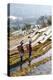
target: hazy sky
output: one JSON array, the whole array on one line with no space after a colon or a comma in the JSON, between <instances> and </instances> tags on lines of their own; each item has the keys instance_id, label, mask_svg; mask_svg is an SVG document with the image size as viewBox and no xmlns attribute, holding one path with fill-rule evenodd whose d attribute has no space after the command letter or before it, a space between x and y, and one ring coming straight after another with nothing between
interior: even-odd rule
<instances>
[{"instance_id":1,"label":"hazy sky","mask_svg":"<svg viewBox=\"0 0 53 80\"><path fill-rule=\"evenodd\" d=\"M11 16L22 17L33 17L38 18L40 16L47 15L51 15L51 6L45 5L35 5L23 4L10 4L10 14Z\"/></svg>"}]
</instances>

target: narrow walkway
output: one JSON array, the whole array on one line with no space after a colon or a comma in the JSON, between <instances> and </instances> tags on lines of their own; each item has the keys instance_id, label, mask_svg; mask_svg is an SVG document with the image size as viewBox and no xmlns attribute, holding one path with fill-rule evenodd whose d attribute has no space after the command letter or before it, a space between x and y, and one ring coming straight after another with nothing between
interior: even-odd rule
<instances>
[{"instance_id":1,"label":"narrow walkway","mask_svg":"<svg viewBox=\"0 0 53 80\"><path fill-rule=\"evenodd\" d=\"M46 62L46 63L34 68L29 74L28 72L29 77L31 75L42 75L51 74L52 64L51 66L51 61L50 61Z\"/></svg>"},{"instance_id":2,"label":"narrow walkway","mask_svg":"<svg viewBox=\"0 0 53 80\"><path fill-rule=\"evenodd\" d=\"M40 61L46 58L46 57L50 57L52 54L52 50L51 48L48 52L41 56L32 60L31 63L32 64ZM20 69L19 65L18 67L12 68L11 71L15 71ZM23 67L27 67L28 65L28 61L21 66Z\"/></svg>"}]
</instances>

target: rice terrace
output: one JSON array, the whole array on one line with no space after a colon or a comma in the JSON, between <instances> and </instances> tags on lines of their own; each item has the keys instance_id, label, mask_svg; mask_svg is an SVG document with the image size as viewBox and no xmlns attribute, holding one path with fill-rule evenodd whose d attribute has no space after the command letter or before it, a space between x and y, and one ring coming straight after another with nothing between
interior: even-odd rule
<instances>
[{"instance_id":1,"label":"rice terrace","mask_svg":"<svg viewBox=\"0 0 53 80\"><path fill-rule=\"evenodd\" d=\"M8 24L9 29L8 27L9 30L8 35L9 33L8 40L9 40L8 43L9 44L8 51L9 51L8 60L9 64L8 62L8 68L9 66L8 70L10 73L9 75L14 77L17 76L27 76L36 75L51 74L51 67L52 63L51 65L52 59L52 19L51 10L51 6L35 5L26 5L22 4L18 5L19 4L12 4L14 3L8 5L10 10L10 14L8 15L8 19L10 22L9 21L10 27ZM39 8L40 10L40 15L39 12Z\"/></svg>"}]
</instances>

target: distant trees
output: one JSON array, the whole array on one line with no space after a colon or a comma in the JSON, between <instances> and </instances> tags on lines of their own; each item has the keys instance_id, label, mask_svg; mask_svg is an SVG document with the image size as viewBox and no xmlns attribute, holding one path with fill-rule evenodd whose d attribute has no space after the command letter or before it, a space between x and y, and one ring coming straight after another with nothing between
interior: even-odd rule
<instances>
[{"instance_id":1,"label":"distant trees","mask_svg":"<svg viewBox=\"0 0 53 80\"><path fill-rule=\"evenodd\" d=\"M23 28L21 29L24 30L29 30L31 28L31 24L25 24Z\"/></svg>"},{"instance_id":2,"label":"distant trees","mask_svg":"<svg viewBox=\"0 0 53 80\"><path fill-rule=\"evenodd\" d=\"M52 24L52 21L51 16L42 16L37 20L37 24L40 24L42 28L43 27L46 27Z\"/></svg>"},{"instance_id":3,"label":"distant trees","mask_svg":"<svg viewBox=\"0 0 53 80\"><path fill-rule=\"evenodd\" d=\"M50 15L48 18L48 25L52 25L52 17Z\"/></svg>"},{"instance_id":4,"label":"distant trees","mask_svg":"<svg viewBox=\"0 0 53 80\"><path fill-rule=\"evenodd\" d=\"M10 26L10 32L13 32L20 29L20 28L19 24L18 26Z\"/></svg>"}]
</instances>

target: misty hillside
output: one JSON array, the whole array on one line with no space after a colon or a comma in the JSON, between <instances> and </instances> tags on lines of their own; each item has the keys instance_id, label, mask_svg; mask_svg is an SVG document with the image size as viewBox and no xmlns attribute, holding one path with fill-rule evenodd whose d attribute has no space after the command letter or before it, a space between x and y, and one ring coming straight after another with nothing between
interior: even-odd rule
<instances>
[{"instance_id":1,"label":"misty hillside","mask_svg":"<svg viewBox=\"0 0 53 80\"><path fill-rule=\"evenodd\" d=\"M40 28L50 26L52 24L51 17L52 16L40 16L38 19L34 18L28 18L18 19L18 18L14 20L15 19L10 19L10 32L14 32L16 30L23 29L21 30L26 30L27 28L30 29L33 24L33 26L36 25L41 25Z\"/></svg>"}]
</instances>

